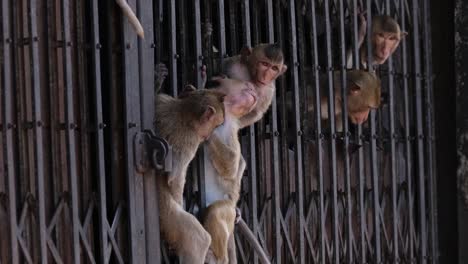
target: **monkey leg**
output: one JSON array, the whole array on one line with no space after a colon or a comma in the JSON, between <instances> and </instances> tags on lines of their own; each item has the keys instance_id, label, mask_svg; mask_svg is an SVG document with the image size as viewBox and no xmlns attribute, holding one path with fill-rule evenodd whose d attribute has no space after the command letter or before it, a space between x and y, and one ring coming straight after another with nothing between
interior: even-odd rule
<instances>
[{"instance_id":1,"label":"monkey leg","mask_svg":"<svg viewBox=\"0 0 468 264\"><path fill-rule=\"evenodd\" d=\"M160 218L161 230L164 239L168 242L170 246L174 248L178 254L180 263L195 264L203 264L211 242L210 234L206 231L198 220L191 214L183 210L183 208L171 199L170 206L165 208L161 213Z\"/></svg>"},{"instance_id":2,"label":"monkey leg","mask_svg":"<svg viewBox=\"0 0 468 264\"><path fill-rule=\"evenodd\" d=\"M207 208L203 223L205 228L210 234L212 239L211 243L210 248L215 258L217 263L228 263L228 245L229 237L233 234L234 225L236 214L235 208L231 200L218 200L212 204Z\"/></svg>"},{"instance_id":3,"label":"monkey leg","mask_svg":"<svg viewBox=\"0 0 468 264\"><path fill-rule=\"evenodd\" d=\"M235 237L234 232L230 235L228 243L228 248L229 264L237 264L237 254L236 250Z\"/></svg>"}]
</instances>

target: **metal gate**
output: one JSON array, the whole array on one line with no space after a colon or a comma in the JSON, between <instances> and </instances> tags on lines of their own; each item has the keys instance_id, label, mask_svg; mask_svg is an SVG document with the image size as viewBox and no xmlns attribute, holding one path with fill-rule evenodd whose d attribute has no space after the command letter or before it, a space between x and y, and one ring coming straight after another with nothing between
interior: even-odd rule
<instances>
[{"instance_id":1,"label":"metal gate","mask_svg":"<svg viewBox=\"0 0 468 264\"><path fill-rule=\"evenodd\" d=\"M114 1L3 0L1 5L0 54L0 263L148 263L171 262L159 239L156 192L153 172L140 173L135 170L134 139L137 132L152 128L153 103L156 65L163 62L170 71L163 90L174 95L187 83L201 84L201 67L206 64L209 76L219 72L221 59L237 54L242 46L266 42L277 42L283 47L289 69L277 82L277 95L264 119L241 133L242 147L248 168L244 176L240 204L243 216L274 263L437 263L438 251L436 226L432 80L429 9L428 0L299 0L295 1L267 0L196 0L192 1L160 0L129 0L145 28L145 39L138 39ZM372 113L366 126L345 126L343 133L331 132L320 126L320 116L305 110L311 96L319 94L318 85L312 84L312 90L305 89L304 72L312 72L317 84L320 74L342 69L344 65L318 64L318 57L343 54L345 27L351 27L353 44L356 40L358 7L367 12L370 24L374 14L388 14L395 18L408 34L390 60L378 69L385 98L382 108ZM186 209L194 211L203 197L203 159L199 158L191 166L186 191ZM235 235L240 263L258 263L256 256L241 235ZM338 49L319 49L318 41L322 37L329 43L338 43ZM287 100L292 100L293 109L288 108Z\"/></svg>"}]
</instances>

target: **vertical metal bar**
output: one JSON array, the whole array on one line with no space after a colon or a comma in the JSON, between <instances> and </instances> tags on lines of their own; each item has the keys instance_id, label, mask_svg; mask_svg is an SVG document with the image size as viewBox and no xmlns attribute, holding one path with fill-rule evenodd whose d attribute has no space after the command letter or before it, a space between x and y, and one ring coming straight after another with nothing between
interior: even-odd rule
<instances>
[{"instance_id":1,"label":"vertical metal bar","mask_svg":"<svg viewBox=\"0 0 468 264\"><path fill-rule=\"evenodd\" d=\"M316 131L315 136L317 159L316 167L318 171L319 185L319 204L320 226L319 230L320 234L320 242L319 240L321 261L322 264L326 263L326 242L324 233L326 232L325 221L324 195L324 191L323 152L322 144L324 137L322 132L321 119L321 106L321 99L319 73L318 47L317 40L317 26L315 0L310 0L311 6L312 27L313 37L313 65L315 84L315 121Z\"/></svg>"},{"instance_id":2,"label":"vertical metal bar","mask_svg":"<svg viewBox=\"0 0 468 264\"><path fill-rule=\"evenodd\" d=\"M412 152L413 148L411 142L411 137L410 114L409 115L410 107L409 102L410 98L409 93L409 86L408 82L409 78L408 64L407 47L406 41L402 41L401 45L402 47L403 79L404 114L405 130L405 144L406 166L406 172L405 170L407 185L407 197L406 195L408 210L408 240L409 262L414 261L414 240L413 236L414 232L413 215L413 203L412 201L413 197L412 170ZM401 15L401 28L404 32L406 30L406 26L405 15ZM401 0L400 5L401 13L406 15L405 6L405 1Z\"/></svg>"},{"instance_id":3,"label":"vertical metal bar","mask_svg":"<svg viewBox=\"0 0 468 264\"><path fill-rule=\"evenodd\" d=\"M170 3L170 27L171 44L170 48L171 52L170 61L170 69L171 73L170 75L172 86L172 91L174 91L174 96L177 96L178 79L177 70L177 63L179 56L177 53L177 35L176 12L176 2L175 0L171 0ZM157 21L158 24L161 21ZM157 40L160 41L162 40Z\"/></svg>"},{"instance_id":4,"label":"vertical metal bar","mask_svg":"<svg viewBox=\"0 0 468 264\"><path fill-rule=\"evenodd\" d=\"M248 163L248 167L250 184L249 183L250 188L249 191L251 192L250 197L250 203L252 214L250 214L251 218L252 230L255 235L258 233L258 227L259 229L257 218L258 207L256 202L257 192L256 186L257 180L257 173L256 160L257 162L256 150L255 126L251 125L249 128L249 149L250 159ZM242 13L243 35L245 41L245 45L250 46L252 45L251 35L251 31L250 8L249 0L242 0ZM256 253L254 255L253 262L258 264L258 257Z\"/></svg>"},{"instance_id":5,"label":"vertical metal bar","mask_svg":"<svg viewBox=\"0 0 468 264\"><path fill-rule=\"evenodd\" d=\"M273 240L274 238L273 252L276 263L283 263L282 256L282 252L283 238L281 232L281 221L283 220L281 198L281 173L280 169L279 164L277 164L280 159L279 151L280 149L278 138L279 132L277 132L273 144L274 157L276 158L274 164L273 192L274 204L274 231ZM279 13L280 13L280 5L279 1L275 1L275 11L276 21L269 17L269 23L277 22L274 25L279 29L281 29L281 25ZM276 100L273 100L273 112L272 117L275 116L278 118L277 108L277 104ZM278 29L278 36L274 39L281 40L282 38L282 31ZM270 0L269 5L269 12L273 12L273 4ZM273 123L274 131L278 131L278 122ZM270 34L275 33L271 28ZM273 14L270 14L271 17ZM283 157L283 161L285 160Z\"/></svg>"},{"instance_id":6,"label":"vertical metal bar","mask_svg":"<svg viewBox=\"0 0 468 264\"><path fill-rule=\"evenodd\" d=\"M237 30L236 19L238 14L236 12L236 7L237 1L229 1L229 18L230 38L230 46L231 52L237 52L238 50L238 44L236 40L238 39L238 38L236 34Z\"/></svg>"},{"instance_id":7,"label":"vertical metal bar","mask_svg":"<svg viewBox=\"0 0 468 264\"><path fill-rule=\"evenodd\" d=\"M416 107L417 138L418 162L418 189L419 197L418 201L419 219L419 228L420 234L419 239L420 243L419 252L420 250L419 259L419 263L425 264L427 261L427 245L426 209L425 205L426 201L425 194L424 146L423 116L422 109L422 89L421 84L422 78L420 49L419 38L420 40L419 31L419 2L415 0L416 1L412 1L412 21L413 27L412 34L413 32L414 71Z\"/></svg>"},{"instance_id":8,"label":"vertical metal bar","mask_svg":"<svg viewBox=\"0 0 468 264\"><path fill-rule=\"evenodd\" d=\"M297 43L296 28L295 5L295 1L289 1L289 21L291 28L290 33L290 38L292 61L292 82L294 94L294 114L296 134L295 138L296 148L295 154L296 186L296 205L298 217L298 259L298 263L305 263L305 249L304 230L305 226L304 219L303 173L302 142L302 131L300 131L301 127L299 98L300 96L299 87L298 72Z\"/></svg>"},{"instance_id":9,"label":"vertical metal bar","mask_svg":"<svg viewBox=\"0 0 468 264\"><path fill-rule=\"evenodd\" d=\"M15 112L13 108L13 91L12 74L13 62L12 58L13 52L13 44L11 28L10 11L10 1L6 0L2 2L2 17L3 21L2 26L2 41L4 41L3 51L4 69L4 81L3 85L4 89L4 127L5 125L4 134L6 142L6 164L8 177L9 217L11 257L11 263L15 264L19 263L19 255L17 235L18 226L17 222L16 191L15 182L16 176L14 156L13 148L14 148L13 138L14 128L13 117Z\"/></svg>"},{"instance_id":10,"label":"vertical metal bar","mask_svg":"<svg viewBox=\"0 0 468 264\"><path fill-rule=\"evenodd\" d=\"M275 220L274 235L272 236L274 240L273 252L277 253L276 254L276 259L277 263L281 263L281 246L282 244L280 224L280 217L281 209L280 196L278 193L280 186L280 176L279 159L280 161L279 152L279 145L278 138L279 134L278 121L278 105L276 100L276 96L274 96L272 102L272 111L271 120L272 128L271 130L273 135L271 149L273 158L272 167L274 186L274 199L273 203L275 216L274 217ZM268 30L268 40L271 44L275 41L275 36L273 16L274 16L273 9L273 4L272 0L267 0Z\"/></svg>"},{"instance_id":11,"label":"vertical metal bar","mask_svg":"<svg viewBox=\"0 0 468 264\"><path fill-rule=\"evenodd\" d=\"M390 166L391 180L391 195L392 217L393 218L392 225L392 237L393 243L391 243L393 250L392 249L393 257L393 263L397 262L399 258L398 223L399 219L397 198L398 194L397 186L397 182L396 159L395 161L396 153L396 140L397 136L395 130L395 112L396 110L394 98L394 80L393 59L391 55L387 61L389 75L388 76L389 105L390 129L390 148L391 162ZM386 14L390 16L390 1L386 0Z\"/></svg>"},{"instance_id":12,"label":"vertical metal bar","mask_svg":"<svg viewBox=\"0 0 468 264\"><path fill-rule=\"evenodd\" d=\"M347 100L342 100L343 145L344 161L344 173L346 193L346 224L345 229L347 238L346 245L348 254L345 258L348 263L352 263L353 257L353 241L352 206L351 187L350 168L349 145L349 132L348 119ZM346 65L347 61L346 60L346 41L344 19L345 8L342 1L339 1L340 32L340 36L341 70L341 94L342 98L347 98Z\"/></svg>"},{"instance_id":13,"label":"vertical metal bar","mask_svg":"<svg viewBox=\"0 0 468 264\"><path fill-rule=\"evenodd\" d=\"M372 189L373 207L374 207L373 214L373 222L374 228L373 232L374 242L374 262L379 263L381 262L382 256L381 257L380 218L381 210L379 200L380 195L379 192L379 180L377 168L377 160L376 139L377 135L376 132L375 111L371 110L369 121L370 123L370 133L369 137L370 145L370 161ZM367 59L368 71L370 72L374 71L372 45L372 38L371 34L367 34ZM370 33L372 29L371 8L371 0L367 0L366 6L368 19L367 30Z\"/></svg>"},{"instance_id":14,"label":"vertical metal bar","mask_svg":"<svg viewBox=\"0 0 468 264\"><path fill-rule=\"evenodd\" d=\"M364 148L360 147L358 151L358 158L356 170L359 180L359 197L358 201L359 205L358 212L359 210L360 235L359 233L360 243L360 250L361 248L360 257L360 263L367 263L367 254L366 231L367 227L366 220L366 210L365 201L366 197L365 192L366 184L366 180L364 168ZM360 47L358 41L358 15L357 0L353 0L353 45L353 66L356 70L360 68L361 60L361 53ZM355 137L358 145L363 145L362 134L362 126L358 126L357 132ZM367 17L371 17L371 14L367 13ZM369 39L369 33L366 39ZM361 0L361 8L363 8ZM369 29L369 24L366 28ZM360 45L364 45L364 42Z\"/></svg>"},{"instance_id":15,"label":"vertical metal bar","mask_svg":"<svg viewBox=\"0 0 468 264\"><path fill-rule=\"evenodd\" d=\"M202 73L201 69L203 65L202 43L201 26L200 0L194 0L194 12L195 40L195 53L196 57L195 61L196 73L197 87L202 88L203 79L201 73ZM206 196L205 173L206 173L204 163L205 161L203 148L198 149L198 185L200 198L201 212L204 210L203 206L206 205Z\"/></svg>"},{"instance_id":16,"label":"vertical metal bar","mask_svg":"<svg viewBox=\"0 0 468 264\"><path fill-rule=\"evenodd\" d=\"M125 99L125 123L126 127L125 132L126 143L125 147L126 151L127 174L129 207L129 219L130 259L130 263L146 263L146 235L144 213L144 184L143 175L137 172L134 166L135 162L133 152L133 140L136 132L140 130L139 128L141 115L140 110L140 89L135 89L135 87L140 87L138 60L139 56L137 42L137 37L127 19L123 18L123 44L125 49L124 54L124 67L125 75L124 79ZM136 10L136 0L131 0L127 2L131 6L132 10Z\"/></svg>"},{"instance_id":17,"label":"vertical metal bar","mask_svg":"<svg viewBox=\"0 0 468 264\"><path fill-rule=\"evenodd\" d=\"M98 178L99 186L99 232L100 240L99 247L101 254L100 263L107 263L106 256L108 245L108 240L109 224L107 220L107 211L106 180L104 145L104 134L103 130L105 126L103 119L102 95L101 72L101 65L100 54L101 45L99 35L99 24L98 1L92 1L92 10L91 16L93 28L92 37L91 41L93 45L92 52L92 56L93 74L92 79L94 82L94 118L97 126L95 150L96 152L96 161L97 165L96 170L96 174Z\"/></svg>"},{"instance_id":18,"label":"vertical metal bar","mask_svg":"<svg viewBox=\"0 0 468 264\"><path fill-rule=\"evenodd\" d=\"M338 224L337 183L337 172L336 165L337 167L336 154L336 132L335 107L334 84L334 76L332 60L331 41L331 32L330 11L329 2L325 0L325 15L327 55L328 89L328 107L331 136L330 143L330 167L332 179L331 183L332 185L332 217L333 245L333 262L337 264L340 262L339 249Z\"/></svg>"},{"instance_id":19,"label":"vertical metal bar","mask_svg":"<svg viewBox=\"0 0 468 264\"><path fill-rule=\"evenodd\" d=\"M424 65L426 65L425 71L426 93L426 101L425 103L427 111L426 117L427 123L427 132L426 141L428 153L427 152L428 162L427 168L428 174L428 191L430 194L429 206L430 216L429 220L430 224L430 231L431 235L430 242L430 250L431 254L430 259L430 263L437 263L439 254L438 255L437 230L436 226L437 220L437 210L435 198L437 197L437 189L435 185L436 179L434 162L435 156L433 144L434 140L434 108L433 85L432 55L432 51L430 19L430 2L426 0L423 0L423 5L424 45L425 54L424 55L425 60Z\"/></svg>"},{"instance_id":20,"label":"vertical metal bar","mask_svg":"<svg viewBox=\"0 0 468 264\"><path fill-rule=\"evenodd\" d=\"M61 2L62 26L63 28L62 35L64 43L63 52L64 61L63 59L64 79L65 91L66 123L67 127L66 132L66 142L68 146L67 153L68 170L70 182L72 211L72 221L73 257L74 263L80 263L80 243L79 234L81 227L79 215L79 205L77 172L75 138L75 128L76 126L74 116L74 101L71 63L72 65L71 54L72 44L70 18L70 2L68 0Z\"/></svg>"},{"instance_id":21,"label":"vertical metal bar","mask_svg":"<svg viewBox=\"0 0 468 264\"><path fill-rule=\"evenodd\" d=\"M226 47L226 32L225 17L224 8L225 10L224 0L219 0L218 2L218 6L219 26L219 57L219 68L220 72L224 72L223 64L223 60L226 56L227 58Z\"/></svg>"},{"instance_id":22,"label":"vertical metal bar","mask_svg":"<svg viewBox=\"0 0 468 264\"><path fill-rule=\"evenodd\" d=\"M145 30L145 39L138 39L140 87L140 119L142 129L153 129L154 105L154 59L155 53L154 49L153 12L153 3L157 4L160 1L146 0L138 0L137 3L138 12L142 26ZM143 175L144 189L145 224L146 258L146 263L160 263L161 259L160 250L150 250L160 248L159 211L155 172L152 169ZM159 10L160 15L163 10Z\"/></svg>"},{"instance_id":23,"label":"vertical metal bar","mask_svg":"<svg viewBox=\"0 0 468 264\"><path fill-rule=\"evenodd\" d=\"M35 153L36 173L38 193L37 193L39 205L38 208L39 224L40 258L42 263L47 263L47 246L46 242L47 234L47 230L45 212L45 196L46 194L44 184L44 152L43 148L42 123L41 92L39 69L40 62L39 60L37 20L37 1L29 1L30 6L29 13L29 27L31 39L30 52L31 52L32 80L31 80L33 88L32 94L34 103L34 116L33 120L34 124L35 140Z\"/></svg>"}]
</instances>

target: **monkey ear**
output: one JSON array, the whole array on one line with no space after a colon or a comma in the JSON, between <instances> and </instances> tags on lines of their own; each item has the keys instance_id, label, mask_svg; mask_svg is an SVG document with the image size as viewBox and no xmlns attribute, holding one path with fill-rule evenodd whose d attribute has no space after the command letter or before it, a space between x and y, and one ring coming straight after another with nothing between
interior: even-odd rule
<instances>
[{"instance_id":1,"label":"monkey ear","mask_svg":"<svg viewBox=\"0 0 468 264\"><path fill-rule=\"evenodd\" d=\"M179 94L178 98L182 98L187 97L191 93L197 90L193 85L189 84L185 86L183 91Z\"/></svg>"},{"instance_id":2,"label":"monkey ear","mask_svg":"<svg viewBox=\"0 0 468 264\"><path fill-rule=\"evenodd\" d=\"M242 48L240 52L241 56L242 57L246 57L250 56L252 52L252 48L247 46L246 46Z\"/></svg>"},{"instance_id":3,"label":"monkey ear","mask_svg":"<svg viewBox=\"0 0 468 264\"><path fill-rule=\"evenodd\" d=\"M281 68L279 76L283 74L287 71L288 68L286 64L283 64L282 68Z\"/></svg>"},{"instance_id":4,"label":"monkey ear","mask_svg":"<svg viewBox=\"0 0 468 264\"><path fill-rule=\"evenodd\" d=\"M205 123L209 121L214 117L216 113L216 109L213 106L209 105L208 105L205 110L201 118L201 123Z\"/></svg>"},{"instance_id":5,"label":"monkey ear","mask_svg":"<svg viewBox=\"0 0 468 264\"><path fill-rule=\"evenodd\" d=\"M402 39L409 34L407 33L409 32L403 31L401 31L400 34L400 39Z\"/></svg>"}]
</instances>

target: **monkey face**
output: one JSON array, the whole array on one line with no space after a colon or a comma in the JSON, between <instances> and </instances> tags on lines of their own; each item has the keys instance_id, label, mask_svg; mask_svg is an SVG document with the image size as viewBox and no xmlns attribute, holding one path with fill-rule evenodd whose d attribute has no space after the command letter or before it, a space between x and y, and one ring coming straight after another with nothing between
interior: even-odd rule
<instances>
[{"instance_id":1,"label":"monkey face","mask_svg":"<svg viewBox=\"0 0 468 264\"><path fill-rule=\"evenodd\" d=\"M257 84L264 86L264 85L268 85L278 77L282 66L282 64L276 64L266 59L261 59L259 60L258 60L255 66L255 71L254 80L255 80Z\"/></svg>"},{"instance_id":2,"label":"monkey face","mask_svg":"<svg viewBox=\"0 0 468 264\"><path fill-rule=\"evenodd\" d=\"M396 49L398 47L400 40L400 36L396 33L382 32L378 32L373 34L373 59L375 64L383 64L388 58Z\"/></svg>"}]
</instances>

